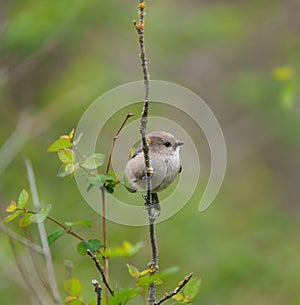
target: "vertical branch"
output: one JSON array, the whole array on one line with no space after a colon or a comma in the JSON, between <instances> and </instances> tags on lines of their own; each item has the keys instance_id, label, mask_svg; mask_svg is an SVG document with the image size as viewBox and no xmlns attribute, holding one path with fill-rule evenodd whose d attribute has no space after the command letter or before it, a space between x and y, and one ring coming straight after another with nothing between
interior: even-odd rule
<instances>
[{"instance_id":1,"label":"vertical branch","mask_svg":"<svg viewBox=\"0 0 300 305\"><path fill-rule=\"evenodd\" d=\"M151 262L149 267L152 273L154 274L158 272L158 251L156 239L155 226L156 213L153 211L152 198L152 183L151 179L153 172L150 161L149 148L149 144L147 140L146 133L147 126L148 120L150 97L150 77L146 54L145 45L144 35L145 19L145 9L146 5L143 0L139 0L139 22L134 21L134 25L137 32L138 36L140 51L140 58L144 81L144 88L145 88L143 109L140 120L140 131L142 139L143 150L145 162L146 188L147 195L146 196L146 202L145 204L147 209L149 224L149 231L152 254ZM149 304L151 305L155 304L156 300L156 284L155 282L149 286Z\"/></svg>"},{"instance_id":2,"label":"vertical branch","mask_svg":"<svg viewBox=\"0 0 300 305\"><path fill-rule=\"evenodd\" d=\"M61 299L59 293L55 276L51 253L47 239L47 233L43 222L38 223L38 227L43 248L45 257L47 270L49 279L49 283L52 291L53 297L55 304L61 304ZM34 173L32 167L31 162L28 160L25 161L31 192L34 207L37 212L40 210L40 204L37 191Z\"/></svg>"}]
</instances>

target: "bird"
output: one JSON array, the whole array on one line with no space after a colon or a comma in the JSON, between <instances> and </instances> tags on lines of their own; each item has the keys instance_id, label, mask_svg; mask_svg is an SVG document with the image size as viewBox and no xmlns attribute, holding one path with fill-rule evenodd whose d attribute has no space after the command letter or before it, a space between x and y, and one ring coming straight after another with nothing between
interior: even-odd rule
<instances>
[{"instance_id":1,"label":"bird","mask_svg":"<svg viewBox=\"0 0 300 305\"><path fill-rule=\"evenodd\" d=\"M152 192L152 202L153 206L156 210L160 210L159 199L157 193L165 189L174 181L176 177L182 170L180 155L180 146L184 144L183 142L179 141L171 134L165 131L153 131L147 135L147 141L149 145L150 166L153 170L153 174L151 176ZM123 179L124 184L128 191L135 192L138 190L146 190L146 183L145 160L142 145L141 143L127 163L125 169Z\"/></svg>"}]
</instances>

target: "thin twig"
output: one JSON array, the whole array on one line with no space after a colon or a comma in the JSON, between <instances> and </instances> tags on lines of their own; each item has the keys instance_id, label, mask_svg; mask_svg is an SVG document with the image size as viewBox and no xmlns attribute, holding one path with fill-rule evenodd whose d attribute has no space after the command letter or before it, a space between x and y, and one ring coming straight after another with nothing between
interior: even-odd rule
<instances>
[{"instance_id":1,"label":"thin twig","mask_svg":"<svg viewBox=\"0 0 300 305\"><path fill-rule=\"evenodd\" d=\"M95 280L92 280L92 284L94 285L96 294L97 294L97 305L101 305L102 301L102 289L100 285L97 280L93 279Z\"/></svg>"},{"instance_id":2,"label":"thin twig","mask_svg":"<svg viewBox=\"0 0 300 305\"><path fill-rule=\"evenodd\" d=\"M101 192L102 208L102 230L103 246L103 250L106 251L108 245L107 240L106 219L106 208L105 193L105 189L102 185L102 187L100 187ZM106 170L106 174L109 172L111 164L112 156L114 150L115 144L117 140L119 135L129 118L135 115L131 113L127 114L127 115L117 131L112 141L111 149L110 150L109 157ZM103 257L104 267L104 274L107 281L109 282L109 258L105 256ZM107 288L106 286L105 292L106 300L106 304L108 304L109 293Z\"/></svg>"},{"instance_id":3,"label":"thin twig","mask_svg":"<svg viewBox=\"0 0 300 305\"><path fill-rule=\"evenodd\" d=\"M145 13L145 9L146 5L144 0L139 0L139 22L134 21L134 25L137 32L138 36L140 51L140 56L143 75L144 81L144 86L145 90L144 99L143 109L140 120L140 131L142 139L143 150L145 162L146 188L147 195L146 196L146 207L148 215L149 225L149 230L152 253L152 258L150 266L152 273L154 274L158 272L158 249L156 240L155 225L156 214L153 210L152 197L152 183L151 179L153 172L153 170L150 163L149 146L146 135L147 124L148 120L149 107L150 99L150 77L146 54L144 37ZM149 286L149 304L151 305L155 304L156 292L156 284L155 282Z\"/></svg>"},{"instance_id":4,"label":"thin twig","mask_svg":"<svg viewBox=\"0 0 300 305\"><path fill-rule=\"evenodd\" d=\"M188 282L192 276L193 274L194 273L190 273L189 275L185 277L182 281L179 282L177 287L172 291L168 293L165 293L163 299L162 297L159 301L155 302L155 305L159 305L165 301L171 298L177 294Z\"/></svg>"},{"instance_id":5,"label":"thin twig","mask_svg":"<svg viewBox=\"0 0 300 305\"><path fill-rule=\"evenodd\" d=\"M69 227L65 225L59 221L52 217L48 215L47 214L46 219L47 219L61 227L66 230L66 233L69 234L82 241L86 240L78 234L73 231L72 228ZM21 210L25 213L35 214L39 214L39 212L34 211L26 209L18 209L16 210Z\"/></svg>"},{"instance_id":6,"label":"thin twig","mask_svg":"<svg viewBox=\"0 0 300 305\"><path fill-rule=\"evenodd\" d=\"M38 227L43 248L45 254L45 258L48 275L49 279L49 283L52 291L54 302L57 304L61 304L61 300L57 285L51 253L47 239L47 235L45 227L44 222L38 223ZM37 212L40 210L40 202L38 196L34 174L31 163L28 159L25 162L32 196L33 204Z\"/></svg>"},{"instance_id":7,"label":"thin twig","mask_svg":"<svg viewBox=\"0 0 300 305\"><path fill-rule=\"evenodd\" d=\"M100 262L97 258L97 256L92 253L88 248L87 250L87 254L91 257L100 273L102 278L102 280L106 287L112 296L113 294L114 296L114 292L113 290L110 286L105 276L103 267L101 266Z\"/></svg>"},{"instance_id":8,"label":"thin twig","mask_svg":"<svg viewBox=\"0 0 300 305\"><path fill-rule=\"evenodd\" d=\"M109 158L106 170L106 173L108 173L110 169L111 164L112 156L116 141L117 140L119 135L126 123L130 117L134 116L134 114L132 113L128 113L121 125L117 131L112 141L111 149L110 151Z\"/></svg>"}]
</instances>

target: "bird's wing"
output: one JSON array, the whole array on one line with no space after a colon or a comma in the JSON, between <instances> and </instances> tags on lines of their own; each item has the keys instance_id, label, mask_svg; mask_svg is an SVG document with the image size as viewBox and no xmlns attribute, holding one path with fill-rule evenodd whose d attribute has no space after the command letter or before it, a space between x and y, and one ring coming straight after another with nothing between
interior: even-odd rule
<instances>
[{"instance_id":1,"label":"bird's wing","mask_svg":"<svg viewBox=\"0 0 300 305\"><path fill-rule=\"evenodd\" d=\"M145 170L144 161L144 157L142 153L137 153L139 154L136 154L134 158L135 158L134 162L131 162L131 173L136 179L136 181L143 180L145 179ZM142 163L142 167L141 165Z\"/></svg>"}]
</instances>

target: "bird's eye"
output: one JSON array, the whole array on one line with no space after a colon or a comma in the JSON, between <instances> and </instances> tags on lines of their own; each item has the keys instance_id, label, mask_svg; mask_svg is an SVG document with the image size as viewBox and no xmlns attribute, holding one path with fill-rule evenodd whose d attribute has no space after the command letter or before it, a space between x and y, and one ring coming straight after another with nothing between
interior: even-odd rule
<instances>
[{"instance_id":1,"label":"bird's eye","mask_svg":"<svg viewBox=\"0 0 300 305\"><path fill-rule=\"evenodd\" d=\"M170 147L172 144L170 142L166 142L163 144L167 147Z\"/></svg>"}]
</instances>

